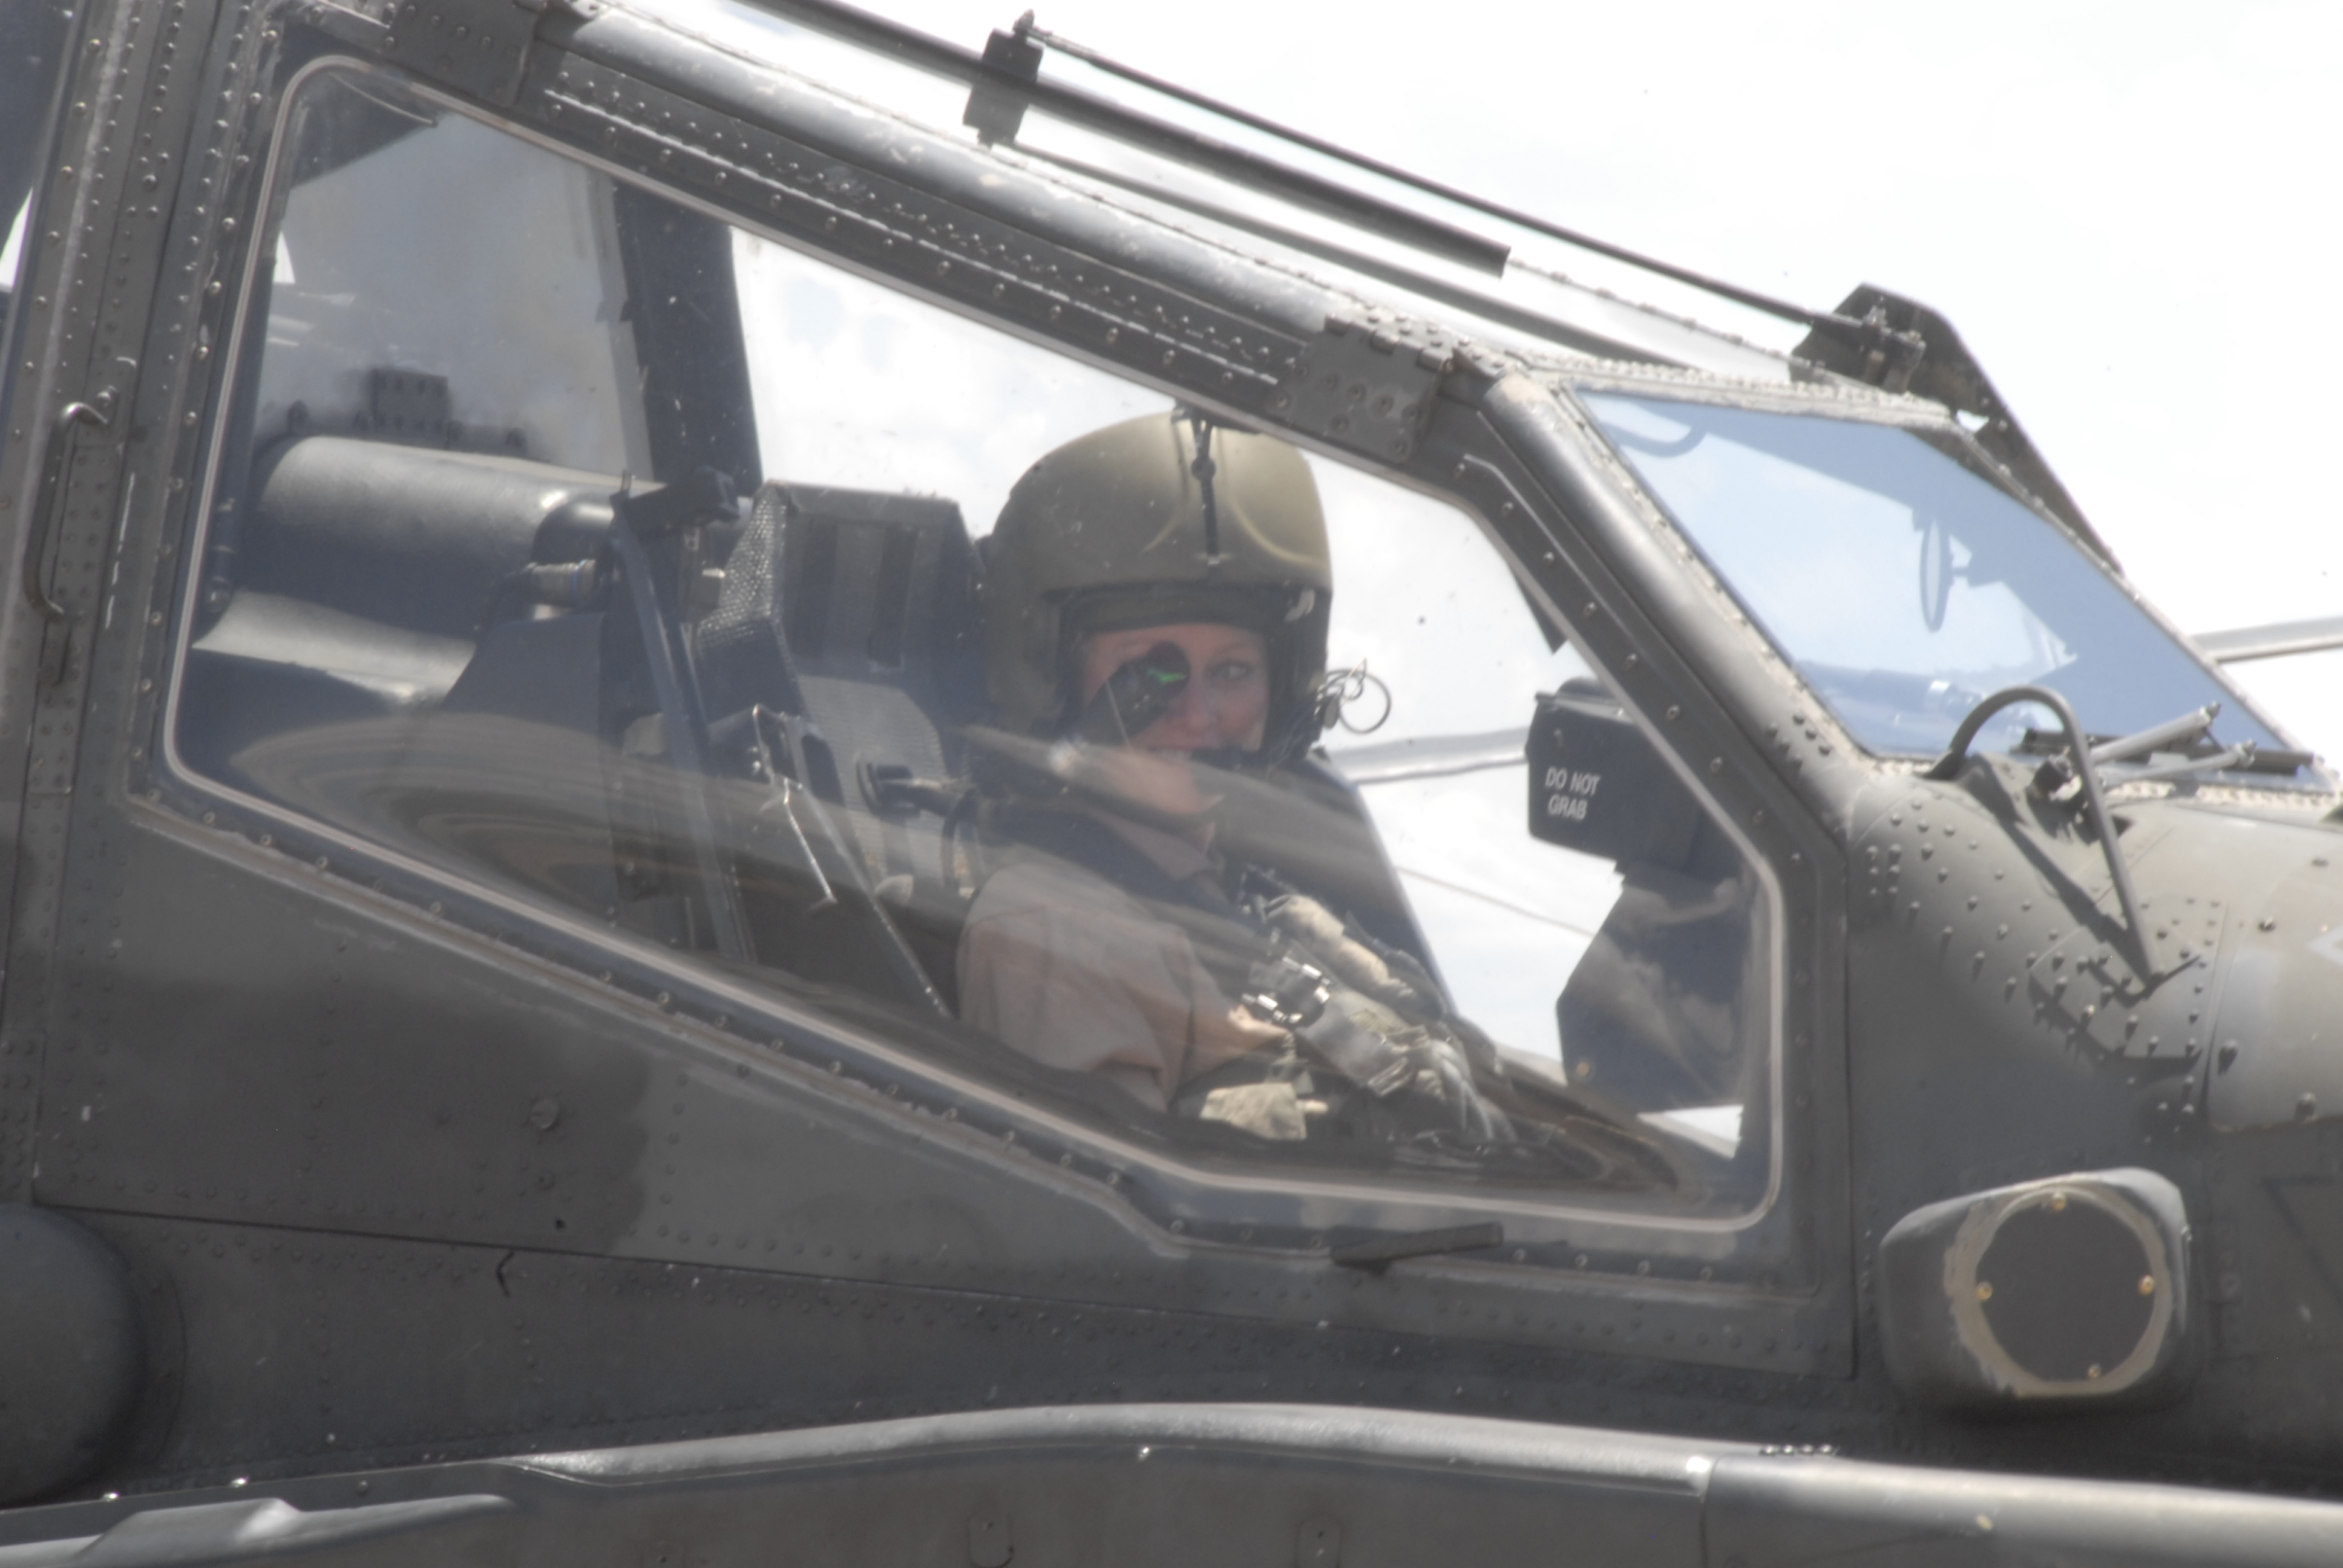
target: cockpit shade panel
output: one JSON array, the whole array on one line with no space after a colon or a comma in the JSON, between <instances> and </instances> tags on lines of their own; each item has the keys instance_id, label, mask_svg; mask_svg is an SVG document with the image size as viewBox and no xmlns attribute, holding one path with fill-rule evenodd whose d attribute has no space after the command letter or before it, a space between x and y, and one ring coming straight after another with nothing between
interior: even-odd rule
<instances>
[{"instance_id":1,"label":"cockpit shade panel","mask_svg":"<svg viewBox=\"0 0 2343 1568\"><path fill-rule=\"evenodd\" d=\"M2131 735L2212 702L2224 704L2213 733L2223 747L2248 740L2268 750L2280 742L2065 531L1946 449L1954 440L1892 425L1612 393L1587 393L1584 399L1623 456L1762 629L1866 749L1881 756L1934 757L1945 749L1961 719L1986 696L2016 684L2046 685L2066 695L2092 735ZM1980 732L1976 749L2007 752L2023 745L2026 730L2056 725L2039 704L2008 708Z\"/></svg>"}]
</instances>

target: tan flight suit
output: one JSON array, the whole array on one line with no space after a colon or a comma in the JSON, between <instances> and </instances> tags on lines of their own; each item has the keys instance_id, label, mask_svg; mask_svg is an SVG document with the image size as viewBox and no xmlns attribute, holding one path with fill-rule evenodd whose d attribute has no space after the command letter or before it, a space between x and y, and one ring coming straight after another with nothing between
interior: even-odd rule
<instances>
[{"instance_id":1,"label":"tan flight suit","mask_svg":"<svg viewBox=\"0 0 2343 1568\"><path fill-rule=\"evenodd\" d=\"M1188 937L1106 878L1077 864L1037 854L1013 861L986 879L972 906L957 951L961 1018L1025 1054L1051 1066L1100 1073L1158 1111L1166 1110L1185 1081L1248 1052L1282 1040L1285 1031L1253 1017L1226 995L1199 960ZM1177 881L1213 875L1212 858L1183 839L1101 814L1096 818Z\"/></svg>"}]
</instances>

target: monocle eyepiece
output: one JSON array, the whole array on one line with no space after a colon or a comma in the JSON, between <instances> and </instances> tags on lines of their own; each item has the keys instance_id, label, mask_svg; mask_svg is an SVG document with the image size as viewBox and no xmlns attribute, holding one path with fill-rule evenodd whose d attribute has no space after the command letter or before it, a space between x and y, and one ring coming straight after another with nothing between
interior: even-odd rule
<instances>
[{"instance_id":1,"label":"monocle eyepiece","mask_svg":"<svg viewBox=\"0 0 2343 1568\"><path fill-rule=\"evenodd\" d=\"M1097 745L1125 745L1158 721L1184 690L1191 678L1191 667L1183 650L1167 639L1119 667L1081 710L1071 738Z\"/></svg>"}]
</instances>

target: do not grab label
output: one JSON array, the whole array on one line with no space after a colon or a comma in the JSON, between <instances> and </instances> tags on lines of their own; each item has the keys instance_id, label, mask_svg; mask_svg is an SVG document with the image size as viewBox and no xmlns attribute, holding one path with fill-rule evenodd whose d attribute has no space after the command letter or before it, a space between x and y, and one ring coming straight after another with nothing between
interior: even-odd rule
<instances>
[{"instance_id":1,"label":"do not grab label","mask_svg":"<svg viewBox=\"0 0 2343 1568\"><path fill-rule=\"evenodd\" d=\"M1585 820L1591 803L1600 786L1602 774L1590 771L1575 771L1557 765L1545 769L1544 781L1548 793L1544 809L1547 817L1578 822Z\"/></svg>"}]
</instances>

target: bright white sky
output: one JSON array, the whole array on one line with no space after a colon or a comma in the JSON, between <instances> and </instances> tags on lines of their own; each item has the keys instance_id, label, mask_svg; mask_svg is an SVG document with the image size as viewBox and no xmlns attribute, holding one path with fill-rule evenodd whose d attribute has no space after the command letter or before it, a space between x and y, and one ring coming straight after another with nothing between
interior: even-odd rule
<instances>
[{"instance_id":1,"label":"bright white sky","mask_svg":"<svg viewBox=\"0 0 2343 1568\"><path fill-rule=\"evenodd\" d=\"M2190 630L2343 614L2343 495L2331 473L2343 445L2343 312L2333 302L2343 175L2343 7L2329 1L2118 5L1979 0L1956 7L1817 0L1553 5L1457 0L1434 7L1364 0L1342 7L1251 0L1038 0L1041 25L1144 68L1428 175L1711 274L1822 307L1870 281L1927 302L1949 316L2081 505L2150 598ZM2307 743L2343 758L2343 652L2237 668ZM971 47L1011 21L1021 0L865 0L911 25Z\"/></svg>"},{"instance_id":2,"label":"bright white sky","mask_svg":"<svg viewBox=\"0 0 2343 1568\"><path fill-rule=\"evenodd\" d=\"M1930 303L1952 319L2094 523L2150 598L2190 630L2343 614L2343 498L2330 475L2343 427L2343 314L2332 301L2343 214L2343 6L2329 0L2235 0L2222 6L1976 0L1957 9L1838 0L1704 0L1539 6L1503 0L1455 0L1436 8L1361 0L1342 8L1250 0L1041 0L1041 25L1143 67L1416 170L1714 275L1822 307L1867 280ZM2236 668L2307 743L2343 758L2343 652ZM1010 20L1019 0L865 0L913 26L970 46Z\"/></svg>"}]
</instances>

